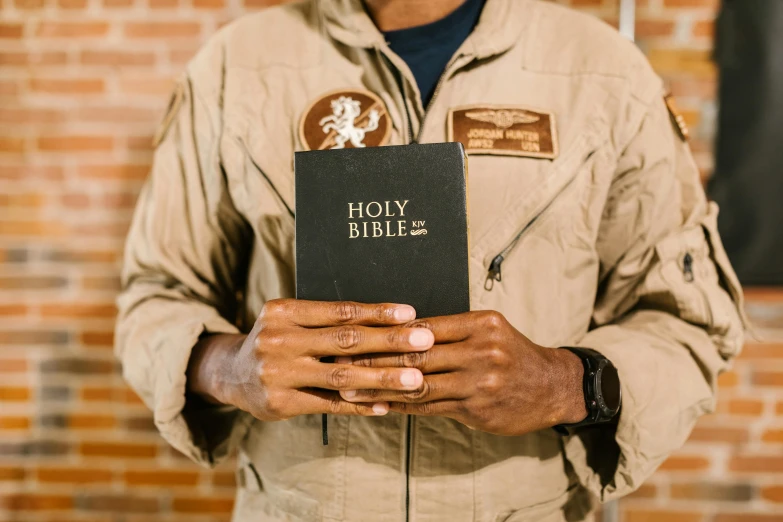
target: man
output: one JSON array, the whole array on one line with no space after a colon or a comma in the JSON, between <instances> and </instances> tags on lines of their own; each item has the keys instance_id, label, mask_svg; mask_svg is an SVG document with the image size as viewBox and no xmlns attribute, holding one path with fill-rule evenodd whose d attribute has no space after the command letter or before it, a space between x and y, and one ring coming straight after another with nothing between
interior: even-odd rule
<instances>
[{"instance_id":1,"label":"man","mask_svg":"<svg viewBox=\"0 0 783 522\"><path fill-rule=\"evenodd\" d=\"M697 417L712 410L717 377L742 346L741 292L716 232L716 209L706 203L681 123L665 104L663 85L634 46L600 22L548 3L531 0L318 0L265 10L237 21L220 32L189 65L160 130L153 172L142 194L128 241L116 343L126 378L154 412L155 424L172 445L201 464L212 465L239 448L239 485L234 520L458 521L589 520L595 499L605 501L632 492L686 439ZM294 301L293 154L295 150L460 140L469 152L471 313L414 321L416 311L407 305ZM321 417L329 413L329 444L321 442ZM336 125L346 138L334 140Z\"/></svg>"}]
</instances>

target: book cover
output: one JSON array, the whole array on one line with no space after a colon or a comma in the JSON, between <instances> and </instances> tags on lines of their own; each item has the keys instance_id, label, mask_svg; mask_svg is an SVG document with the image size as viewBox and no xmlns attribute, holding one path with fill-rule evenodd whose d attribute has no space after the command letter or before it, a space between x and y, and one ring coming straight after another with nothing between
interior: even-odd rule
<instances>
[{"instance_id":1,"label":"book cover","mask_svg":"<svg viewBox=\"0 0 783 522\"><path fill-rule=\"evenodd\" d=\"M466 159L461 143L439 143L299 152L295 154L296 248L296 276L297 298L324 301L347 300L369 303L386 302L409 304L417 310L417 317L431 317L469 311L467 183Z\"/></svg>"}]
</instances>

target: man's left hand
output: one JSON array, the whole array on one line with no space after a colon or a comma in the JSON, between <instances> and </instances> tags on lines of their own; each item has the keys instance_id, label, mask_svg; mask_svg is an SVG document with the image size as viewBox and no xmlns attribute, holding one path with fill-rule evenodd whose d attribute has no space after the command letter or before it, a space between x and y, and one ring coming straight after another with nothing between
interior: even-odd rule
<instances>
[{"instance_id":1,"label":"man's left hand","mask_svg":"<svg viewBox=\"0 0 783 522\"><path fill-rule=\"evenodd\" d=\"M481 311L414 321L408 326L429 328L434 334L436 344L427 351L398 354L369 355L339 358L337 362L372 367L411 367L420 369L425 377L420 389L404 392L376 390L342 391L341 396L349 402L389 402L391 411L410 414L449 417L471 428L499 435L520 435L560 424L579 422L587 416L582 385L583 367L579 358L568 350L550 349L535 344L510 325L501 313L491 311Z\"/></svg>"}]
</instances>

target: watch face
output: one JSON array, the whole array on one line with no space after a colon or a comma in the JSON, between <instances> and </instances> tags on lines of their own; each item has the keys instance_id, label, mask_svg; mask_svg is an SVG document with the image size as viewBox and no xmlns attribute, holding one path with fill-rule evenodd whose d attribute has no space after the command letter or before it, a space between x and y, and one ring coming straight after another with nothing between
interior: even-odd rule
<instances>
[{"instance_id":1,"label":"watch face","mask_svg":"<svg viewBox=\"0 0 783 522\"><path fill-rule=\"evenodd\" d=\"M618 374L616 369L613 365L609 364L604 367L600 373L600 381L599 385L603 401L607 408L614 412L618 410L620 406L621 391Z\"/></svg>"}]
</instances>

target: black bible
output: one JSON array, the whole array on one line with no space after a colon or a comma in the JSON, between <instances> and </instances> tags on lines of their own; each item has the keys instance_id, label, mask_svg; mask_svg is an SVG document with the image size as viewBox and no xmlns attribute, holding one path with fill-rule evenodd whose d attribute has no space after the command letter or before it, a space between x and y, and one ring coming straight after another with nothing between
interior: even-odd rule
<instances>
[{"instance_id":1,"label":"black bible","mask_svg":"<svg viewBox=\"0 0 783 522\"><path fill-rule=\"evenodd\" d=\"M440 143L298 152L295 155L296 240L296 282L298 299L326 301L348 300L366 303L386 302L408 304L414 307L419 318L469 312L467 181L466 157L461 143Z\"/></svg>"}]
</instances>

